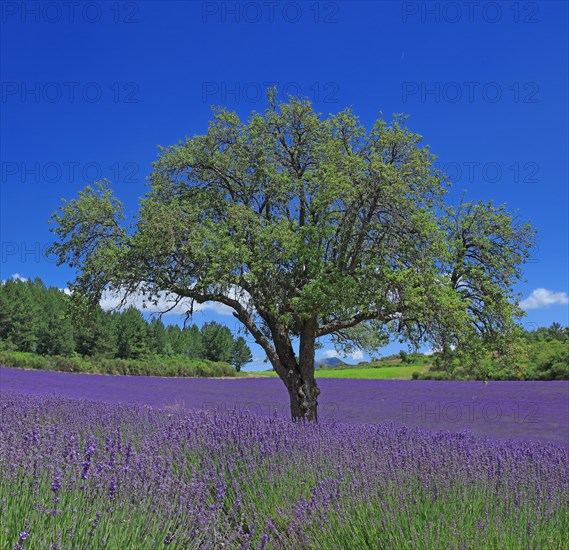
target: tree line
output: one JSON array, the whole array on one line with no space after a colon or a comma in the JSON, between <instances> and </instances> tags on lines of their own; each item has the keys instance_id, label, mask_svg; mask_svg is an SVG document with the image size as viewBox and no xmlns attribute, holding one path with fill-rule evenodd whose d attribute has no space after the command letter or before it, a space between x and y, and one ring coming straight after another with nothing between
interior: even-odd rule
<instances>
[{"instance_id":1,"label":"tree line","mask_svg":"<svg viewBox=\"0 0 569 550\"><path fill-rule=\"evenodd\" d=\"M252 361L251 351L243 337L234 338L232 332L225 326L214 321L206 323L200 328L195 324L181 328L176 325L165 325L160 318L154 317L147 321L141 312L132 306L122 311L106 311L99 305L86 311L73 306L70 296L63 291L54 287L47 287L39 277L33 280L10 279L0 284L0 343L4 350L33 353L44 356L72 356L112 358L121 359L145 359L155 356L175 356L191 359L203 359L215 362L231 363L238 373L243 366Z\"/></svg>"},{"instance_id":2,"label":"tree line","mask_svg":"<svg viewBox=\"0 0 569 550\"><path fill-rule=\"evenodd\" d=\"M539 327L534 330L524 330L520 328L520 337L516 344L517 356L506 361L495 354L489 353L482 355L476 363L465 361L460 349L447 350L433 354L433 364L428 373L414 373L413 378L420 379L462 380L466 379L511 380L569 380L569 327L563 327L560 323L554 322L548 327Z\"/></svg>"}]
</instances>

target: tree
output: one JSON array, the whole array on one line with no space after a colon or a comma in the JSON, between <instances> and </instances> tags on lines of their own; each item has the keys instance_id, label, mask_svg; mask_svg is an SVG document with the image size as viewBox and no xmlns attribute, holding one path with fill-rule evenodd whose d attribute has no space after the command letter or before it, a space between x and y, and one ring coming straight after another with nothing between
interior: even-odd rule
<instances>
[{"instance_id":1,"label":"tree","mask_svg":"<svg viewBox=\"0 0 569 550\"><path fill-rule=\"evenodd\" d=\"M549 328L548 331L552 339L554 339L562 342L566 341L567 337L567 328L562 326L559 322L553 322Z\"/></svg>"},{"instance_id":2,"label":"tree","mask_svg":"<svg viewBox=\"0 0 569 550\"><path fill-rule=\"evenodd\" d=\"M55 287L47 288L42 284L37 290L37 303L41 305L42 314L40 318L38 337L37 353L44 355L63 355L67 356L73 353L75 346L73 335L73 330L68 310L67 303L68 296Z\"/></svg>"},{"instance_id":3,"label":"tree","mask_svg":"<svg viewBox=\"0 0 569 550\"><path fill-rule=\"evenodd\" d=\"M54 214L56 241L50 249L60 261L79 269L72 288L87 299L96 301L106 287L126 294L142 294L155 303L165 293L192 304L216 301L228 307L263 350L289 392L292 419L316 420L319 390L314 376L316 340L329 335L340 351L376 350L394 336L416 345L427 342L435 349L461 344L463 350L501 346L522 312L512 288L529 253L534 231L491 203L464 203L455 208L443 203L448 181L434 166L434 156L406 126L406 117L396 114L390 124L380 117L368 133L350 109L322 119L308 101L297 97L279 103L271 90L267 109L242 122L236 113L218 108L206 133L162 149L151 174L151 188L143 199L135 225L126 226L121 204L105 181L88 187Z\"/></svg>"},{"instance_id":4,"label":"tree","mask_svg":"<svg viewBox=\"0 0 569 550\"><path fill-rule=\"evenodd\" d=\"M148 331L147 324L142 315L137 309L132 306L122 313L116 314L118 316L117 325L117 357L122 358L139 358L148 353Z\"/></svg>"},{"instance_id":5,"label":"tree","mask_svg":"<svg viewBox=\"0 0 569 550\"><path fill-rule=\"evenodd\" d=\"M214 321L203 324L201 331L203 355L204 358L215 361L229 362L233 345L233 337L231 331L226 327Z\"/></svg>"},{"instance_id":6,"label":"tree","mask_svg":"<svg viewBox=\"0 0 569 550\"><path fill-rule=\"evenodd\" d=\"M28 281L9 279L0 286L0 339L6 341L17 351L30 352L35 352L37 349L42 320L42 312L37 297L36 287L43 284L39 279L35 281Z\"/></svg>"},{"instance_id":7,"label":"tree","mask_svg":"<svg viewBox=\"0 0 569 550\"><path fill-rule=\"evenodd\" d=\"M175 325L167 325L166 329L168 344L169 348L172 350L172 354L176 355L181 353L181 330L179 326Z\"/></svg>"},{"instance_id":8,"label":"tree","mask_svg":"<svg viewBox=\"0 0 569 550\"><path fill-rule=\"evenodd\" d=\"M235 368L237 372L240 372L241 368L245 365L253 360L251 351L244 338L240 336L234 342L231 351L230 362Z\"/></svg>"},{"instance_id":9,"label":"tree","mask_svg":"<svg viewBox=\"0 0 569 550\"><path fill-rule=\"evenodd\" d=\"M187 327L182 330L182 338L185 343L185 348L184 353L191 359L198 359L206 357L202 332L196 324L192 324L189 328Z\"/></svg>"},{"instance_id":10,"label":"tree","mask_svg":"<svg viewBox=\"0 0 569 550\"><path fill-rule=\"evenodd\" d=\"M117 318L109 312L105 312L98 304L94 307L87 307L79 301L70 300L69 305L70 316L72 321L75 346L76 351L83 356L98 356L115 357L117 354L117 329L115 319Z\"/></svg>"},{"instance_id":11,"label":"tree","mask_svg":"<svg viewBox=\"0 0 569 550\"><path fill-rule=\"evenodd\" d=\"M167 333L165 327L160 318L153 317L148 327L148 345L151 352L157 354L165 354L167 350Z\"/></svg>"}]
</instances>

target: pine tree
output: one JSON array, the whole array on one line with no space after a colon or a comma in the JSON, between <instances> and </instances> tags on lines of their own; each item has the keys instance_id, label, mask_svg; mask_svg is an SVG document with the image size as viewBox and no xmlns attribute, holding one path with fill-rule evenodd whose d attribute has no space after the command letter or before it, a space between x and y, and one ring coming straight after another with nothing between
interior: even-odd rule
<instances>
[{"instance_id":1,"label":"pine tree","mask_svg":"<svg viewBox=\"0 0 569 550\"><path fill-rule=\"evenodd\" d=\"M173 355L177 355L181 354L181 349L182 345L181 338L181 330L179 326L175 325L169 325L166 327L166 331L168 343L168 347L170 348Z\"/></svg>"},{"instance_id":2,"label":"pine tree","mask_svg":"<svg viewBox=\"0 0 569 550\"><path fill-rule=\"evenodd\" d=\"M97 356L114 357L117 353L117 344L116 325L114 317L112 313L106 312L98 305L94 308L75 303L69 300L69 315L72 322L75 345L76 352L84 356Z\"/></svg>"},{"instance_id":3,"label":"pine tree","mask_svg":"<svg viewBox=\"0 0 569 550\"><path fill-rule=\"evenodd\" d=\"M237 372L240 372L241 368L246 364L252 361L253 359L251 351L244 338L240 336L236 339L234 343L231 351L230 362L235 368Z\"/></svg>"},{"instance_id":4,"label":"pine tree","mask_svg":"<svg viewBox=\"0 0 569 550\"><path fill-rule=\"evenodd\" d=\"M205 357L204 353L203 340L200 330L195 323L190 326L183 329L180 336L181 346L181 353L191 359L199 359Z\"/></svg>"},{"instance_id":5,"label":"pine tree","mask_svg":"<svg viewBox=\"0 0 569 550\"><path fill-rule=\"evenodd\" d=\"M41 321L41 311L34 292L34 282L30 281L15 280L11 279L5 282L1 287L0 314L0 338L6 341L8 345L18 351L35 352L37 348Z\"/></svg>"},{"instance_id":6,"label":"pine tree","mask_svg":"<svg viewBox=\"0 0 569 550\"><path fill-rule=\"evenodd\" d=\"M233 345L233 337L231 331L226 327L214 321L203 324L201 331L203 346L203 353L205 358L214 361L229 362Z\"/></svg>"},{"instance_id":7,"label":"pine tree","mask_svg":"<svg viewBox=\"0 0 569 550\"><path fill-rule=\"evenodd\" d=\"M44 355L61 355L68 356L73 353L75 346L72 327L67 305L68 297L61 291L55 287L45 288L42 283L41 287L35 287L36 299L41 308L42 314L38 324L38 335L37 353Z\"/></svg>"},{"instance_id":8,"label":"pine tree","mask_svg":"<svg viewBox=\"0 0 569 550\"><path fill-rule=\"evenodd\" d=\"M155 317L151 321L148 327L149 350L153 353L162 355L167 352L168 335L166 329L166 328L160 318Z\"/></svg>"},{"instance_id":9,"label":"pine tree","mask_svg":"<svg viewBox=\"0 0 569 550\"><path fill-rule=\"evenodd\" d=\"M119 315L117 322L117 357L122 358L139 358L149 353L148 340L148 326L141 313L135 308L131 306L125 311Z\"/></svg>"}]
</instances>

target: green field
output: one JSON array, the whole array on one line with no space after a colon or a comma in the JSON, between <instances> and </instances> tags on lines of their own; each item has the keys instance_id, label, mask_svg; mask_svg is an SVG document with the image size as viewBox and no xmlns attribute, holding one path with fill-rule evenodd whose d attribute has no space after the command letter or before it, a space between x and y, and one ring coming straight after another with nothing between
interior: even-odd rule
<instances>
[{"instance_id":1,"label":"green field","mask_svg":"<svg viewBox=\"0 0 569 550\"><path fill-rule=\"evenodd\" d=\"M338 367L338 368L317 369L315 373L316 378L335 378L368 379L401 379L408 380L412 378L412 373L416 371L422 372L425 367L420 365L411 365L409 366L377 367L369 367L359 368L355 367L347 368ZM255 377L259 375L266 376L277 376L276 372L272 371L249 373Z\"/></svg>"}]
</instances>

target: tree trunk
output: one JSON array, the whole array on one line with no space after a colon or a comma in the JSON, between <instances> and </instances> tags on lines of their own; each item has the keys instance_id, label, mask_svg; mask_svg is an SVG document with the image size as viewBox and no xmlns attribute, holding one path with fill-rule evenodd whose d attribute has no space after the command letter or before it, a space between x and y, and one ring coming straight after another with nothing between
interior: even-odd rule
<instances>
[{"instance_id":1,"label":"tree trunk","mask_svg":"<svg viewBox=\"0 0 569 550\"><path fill-rule=\"evenodd\" d=\"M318 417L318 396L320 391L313 376L311 380L303 380L299 373L294 378L291 385L288 388L290 400L291 416L293 421L303 420L312 421L317 421Z\"/></svg>"},{"instance_id":2,"label":"tree trunk","mask_svg":"<svg viewBox=\"0 0 569 550\"><path fill-rule=\"evenodd\" d=\"M315 364L316 319L309 319L305 323L300 335L299 359L292 375L289 372L289 383L287 386L289 393L291 410L291 414L293 421L300 420L317 421L318 398L320 391L317 385L314 374Z\"/></svg>"},{"instance_id":3,"label":"tree trunk","mask_svg":"<svg viewBox=\"0 0 569 550\"><path fill-rule=\"evenodd\" d=\"M290 400L291 416L293 421L302 420L317 421L318 396L320 392L314 376L315 358L315 347L317 326L315 318L304 321L300 336L299 358L296 357L291 343L289 329L275 321L269 323L276 351L269 355L272 365L287 388Z\"/></svg>"}]
</instances>

